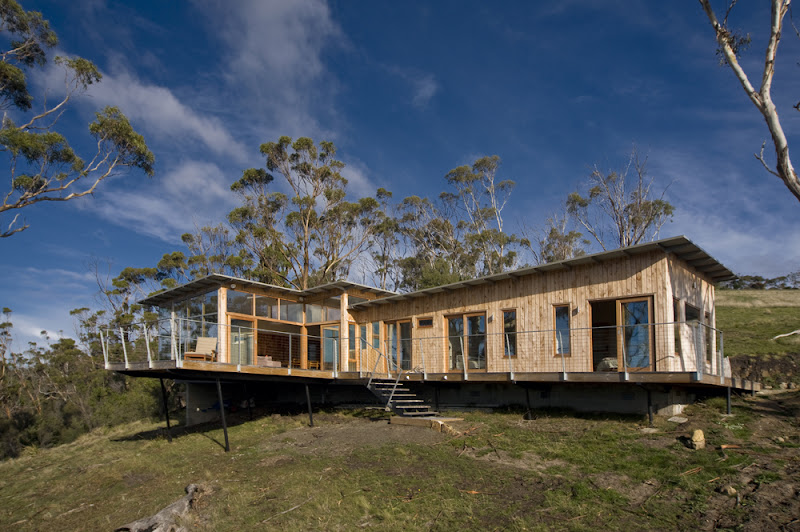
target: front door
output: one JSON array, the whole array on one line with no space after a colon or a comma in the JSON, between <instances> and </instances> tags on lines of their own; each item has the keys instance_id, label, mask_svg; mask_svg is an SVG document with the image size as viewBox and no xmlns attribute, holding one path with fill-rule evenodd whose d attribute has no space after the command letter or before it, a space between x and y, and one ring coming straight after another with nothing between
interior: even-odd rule
<instances>
[{"instance_id":1,"label":"front door","mask_svg":"<svg viewBox=\"0 0 800 532\"><path fill-rule=\"evenodd\" d=\"M651 297L620 300L617 303L618 345L618 371L654 371L654 366Z\"/></svg>"},{"instance_id":2,"label":"front door","mask_svg":"<svg viewBox=\"0 0 800 532\"><path fill-rule=\"evenodd\" d=\"M411 320L391 322L386 324L386 331L387 353L389 361L389 371L406 370L410 370L412 362L412 353Z\"/></svg>"}]
</instances>

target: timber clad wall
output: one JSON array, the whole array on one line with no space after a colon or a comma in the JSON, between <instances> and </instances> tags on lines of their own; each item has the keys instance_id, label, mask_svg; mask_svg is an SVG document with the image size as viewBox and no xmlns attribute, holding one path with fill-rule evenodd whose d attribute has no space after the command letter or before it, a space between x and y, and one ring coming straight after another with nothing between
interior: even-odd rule
<instances>
[{"instance_id":1,"label":"timber clad wall","mask_svg":"<svg viewBox=\"0 0 800 532\"><path fill-rule=\"evenodd\" d=\"M673 321L673 297L677 298L710 314L713 322L714 287L682 261L658 251L594 263L563 270L537 273L403 300L350 312L357 323L412 319L414 346L412 367L421 365L420 345L425 354L428 372L448 372L446 316L485 312L487 331L487 371L509 371L509 361L504 357L503 310L517 310L517 331L541 331L537 333L517 334L520 354L514 362L514 371L549 372L562 370L562 357L556 356L555 333L555 305L569 305L572 352L564 358L564 369L569 372L594 372L589 329L593 326L591 302L642 297L651 297L652 323L666 324ZM671 328L665 326L660 329L669 333L655 334L656 371L691 371L695 368L684 368L676 355L674 335ZM422 316L433 318L433 328L418 328L416 318ZM385 327L381 326L381 345L385 347ZM687 354L695 346L685 345L682 352Z\"/></svg>"}]
</instances>

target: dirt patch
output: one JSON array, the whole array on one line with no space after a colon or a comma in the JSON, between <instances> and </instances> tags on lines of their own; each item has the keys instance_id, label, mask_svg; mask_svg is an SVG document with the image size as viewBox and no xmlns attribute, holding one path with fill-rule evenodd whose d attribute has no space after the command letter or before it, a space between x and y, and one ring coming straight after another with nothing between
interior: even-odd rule
<instances>
[{"instance_id":1,"label":"dirt patch","mask_svg":"<svg viewBox=\"0 0 800 532\"><path fill-rule=\"evenodd\" d=\"M264 447L272 450L291 449L304 455L325 456L341 456L349 454L355 449L374 446L411 443L427 445L443 441L450 436L423 427L391 425L384 419L350 418L332 415L316 419L317 427L297 427L273 436L264 442Z\"/></svg>"}]
</instances>

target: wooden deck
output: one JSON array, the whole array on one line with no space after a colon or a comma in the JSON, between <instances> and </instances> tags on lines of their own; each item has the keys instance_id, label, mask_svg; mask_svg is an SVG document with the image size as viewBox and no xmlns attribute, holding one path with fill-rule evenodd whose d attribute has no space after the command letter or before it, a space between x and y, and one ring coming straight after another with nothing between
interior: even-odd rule
<instances>
[{"instance_id":1,"label":"wooden deck","mask_svg":"<svg viewBox=\"0 0 800 532\"><path fill-rule=\"evenodd\" d=\"M620 383L682 385L704 387L730 387L734 389L748 391L758 391L762 389L761 383L738 378L723 378L713 375L698 376L695 372L577 372L517 372L511 373L467 372L450 372L446 373L407 373L401 376L404 382L425 382L514 383ZM366 384L371 376L366 372L337 372L322 370L244 366L212 362L184 361L180 366L174 361L155 361L151 363L108 364L107 370L138 377L165 378L184 380L207 380L224 379L247 380L279 380L285 382L325 381L346 384ZM397 374L375 374L379 378L396 378Z\"/></svg>"}]
</instances>

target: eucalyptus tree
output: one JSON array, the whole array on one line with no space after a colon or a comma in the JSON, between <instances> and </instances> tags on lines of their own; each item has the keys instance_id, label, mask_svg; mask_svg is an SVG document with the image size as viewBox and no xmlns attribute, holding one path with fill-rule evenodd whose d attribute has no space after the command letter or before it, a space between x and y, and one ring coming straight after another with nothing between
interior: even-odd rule
<instances>
[{"instance_id":1,"label":"eucalyptus tree","mask_svg":"<svg viewBox=\"0 0 800 532\"><path fill-rule=\"evenodd\" d=\"M335 158L336 148L332 142L323 141L316 145L310 138L302 137L294 140L284 135L278 141L261 144L260 151L266 158L266 169L249 169L230 187L241 197L242 205L229 213L229 222L238 230L236 241L246 248L256 259L253 275L263 281L303 289L346 276L352 263L367 249L376 225L379 203L373 198L361 198L349 203L346 198L347 180L340 173L345 164ZM283 177L290 193L286 194L271 189L274 180L273 173Z\"/></svg>"},{"instance_id":2,"label":"eucalyptus tree","mask_svg":"<svg viewBox=\"0 0 800 532\"><path fill-rule=\"evenodd\" d=\"M455 190L443 192L440 197L454 207L460 218L457 222L465 231L465 243L474 250L480 264L479 273L486 275L498 273L515 266L519 246L525 243L520 236L505 231L502 212L511 196L516 183L511 180L500 180L497 175L501 161L498 155L478 158L471 166L463 165L452 170L446 174L445 180Z\"/></svg>"},{"instance_id":3,"label":"eucalyptus tree","mask_svg":"<svg viewBox=\"0 0 800 532\"><path fill-rule=\"evenodd\" d=\"M0 51L0 107L4 112L0 133L0 150L8 165L6 192L1 191L0 215L13 213L11 220L0 225L0 237L8 237L29 227L21 217L21 210L37 203L67 201L92 194L102 181L127 169L139 169L149 176L153 175L154 156L148 148L143 137L135 131L125 115L116 107L107 107L98 112L88 128L95 146L85 159L78 155L64 136L56 130L59 120L75 96L101 80L102 76L94 64L83 58L54 57L54 61L64 72L64 93L54 102L46 97L53 93L43 92L38 101L30 91L26 74L47 64L48 53L58 42L57 36L40 12L25 11L15 0L0 1L0 35L5 34L6 49Z\"/></svg>"},{"instance_id":4,"label":"eucalyptus tree","mask_svg":"<svg viewBox=\"0 0 800 532\"><path fill-rule=\"evenodd\" d=\"M634 147L625 167L619 171L602 172L596 164L588 177L586 185L588 189L583 195L577 191L567 195L567 210L570 216L588 232L605 251L610 248L631 246L649 239L655 239L664 223L671 219L674 208L664 197L668 186L658 194L654 191L655 179L647 176L646 159L642 160Z\"/></svg>"},{"instance_id":5,"label":"eucalyptus tree","mask_svg":"<svg viewBox=\"0 0 800 532\"><path fill-rule=\"evenodd\" d=\"M792 163L789 152L789 144L780 119L777 108L772 99L772 88L778 47L783 31L783 24L786 14L790 12L791 0L770 0L769 31L762 68L760 72L760 85L754 86L739 60L740 53L749 46L751 39L749 34L744 35L731 29L727 21L737 0L732 0L728 3L725 15L720 22L709 0L699 0L702 7L714 31L718 47L717 52L721 59L721 64L729 66L750 100L763 117L771 137L776 157L773 165L764 158L765 141L756 157L769 173L779 178L796 198L800 201L800 181ZM800 101L793 107L800 112ZM800 33L794 28L799 38Z\"/></svg>"}]
</instances>

